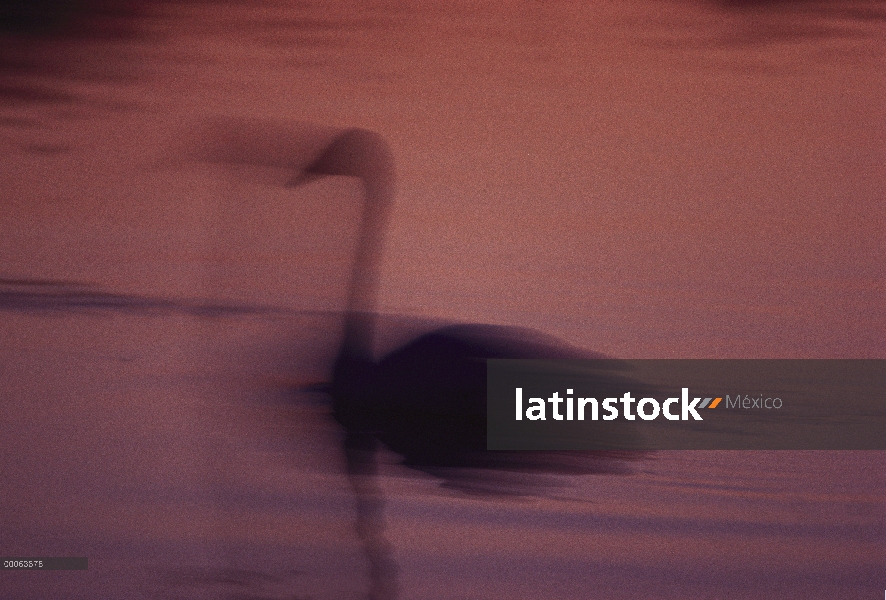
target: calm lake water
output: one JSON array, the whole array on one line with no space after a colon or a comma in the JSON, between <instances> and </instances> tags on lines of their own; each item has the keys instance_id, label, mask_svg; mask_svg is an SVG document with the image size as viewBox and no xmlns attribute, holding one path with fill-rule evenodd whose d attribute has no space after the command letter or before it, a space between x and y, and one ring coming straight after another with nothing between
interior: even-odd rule
<instances>
[{"instance_id":1,"label":"calm lake water","mask_svg":"<svg viewBox=\"0 0 886 600\"><path fill-rule=\"evenodd\" d=\"M372 129L390 141L398 163L398 194L386 237L379 311L418 319L530 326L596 352L635 358L886 358L886 202L886 10L876 2L425 2L178 2L145 4L135 16L90 15L73 30L50 36L5 32L0 39L0 178L4 217L0 225L0 550L4 555L89 555L89 572L0 573L0 596L15 598L365 598L365 571L336 429L319 396L290 389L323 380L337 348L360 190L349 180L326 179L295 190L282 188L290 174L271 166L234 167L189 160L187 151L204 143L195 124L208 117L263 123L284 136L288 122ZM399 564L403 598L877 598L886 587L886 455L882 452L662 452L631 466L630 474L552 479L528 498L490 499L444 489L386 455L383 474L388 534ZM389 331L389 346L408 334Z\"/></svg>"}]
</instances>

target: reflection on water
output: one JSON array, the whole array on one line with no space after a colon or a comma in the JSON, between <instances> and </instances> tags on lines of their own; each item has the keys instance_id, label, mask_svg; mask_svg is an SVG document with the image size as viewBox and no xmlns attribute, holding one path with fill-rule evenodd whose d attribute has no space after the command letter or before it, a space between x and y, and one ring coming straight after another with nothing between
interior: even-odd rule
<instances>
[{"instance_id":1,"label":"reflection on water","mask_svg":"<svg viewBox=\"0 0 886 600\"><path fill-rule=\"evenodd\" d=\"M360 598L368 586L338 429L316 384L328 379L342 333L347 273L356 230L354 182L331 179L283 189L293 176L278 164L184 164L180 125L207 114L371 129L391 142L400 175L380 276L381 311L413 316L387 320L378 348L391 349L429 330L438 320L529 326L562 337L576 346L623 357L884 357L884 145L884 10L880 2L456 2L129 2L112 11L107 2L6 3L0 11L0 177L5 220L0 225L0 508L0 544L7 555L89 555L88 573L2 573L1 595L19 598ZM392 452L379 468L386 526L404 597L475 598L860 598L882 591L884 453L741 453L673 452L632 463L624 476L543 476L527 498L482 499L494 478L478 469L456 491L404 467Z\"/></svg>"},{"instance_id":2,"label":"reflection on water","mask_svg":"<svg viewBox=\"0 0 886 600\"><path fill-rule=\"evenodd\" d=\"M72 282L29 280L0 280L0 310L35 311L78 311L101 310L168 313L177 312L188 314L210 316L218 316L226 314L276 312L284 310L276 307L239 304L229 304L160 298L127 294L109 293L96 289L92 286Z\"/></svg>"},{"instance_id":3,"label":"reflection on water","mask_svg":"<svg viewBox=\"0 0 886 600\"><path fill-rule=\"evenodd\" d=\"M364 559L353 526L353 500L343 472L339 433L316 393L292 393L292 375L322 372L315 362L331 325L330 318L263 314L204 317L113 312L70 313L8 312L5 316L3 453L4 502L3 545L12 554L89 554L90 572L55 574L35 581L34 574L5 573L4 588L16 598L39 598L54 595L81 598L119 594L137 598L305 598L358 598L366 588ZM739 598L801 595L814 598L854 598L879 588L885 522L881 452L663 452L635 466L629 474L540 479L536 497L486 499L440 488L435 480L417 476L388 453L381 468L387 534L399 567L403 596L446 598L507 598L527 594L556 598L626 598L641 595L700 598L727 592Z\"/></svg>"}]
</instances>

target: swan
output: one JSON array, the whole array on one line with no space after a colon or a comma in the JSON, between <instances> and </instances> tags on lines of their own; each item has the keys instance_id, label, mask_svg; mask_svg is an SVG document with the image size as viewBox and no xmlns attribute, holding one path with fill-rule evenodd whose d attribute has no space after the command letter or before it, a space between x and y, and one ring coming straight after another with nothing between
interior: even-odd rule
<instances>
[{"instance_id":1,"label":"swan","mask_svg":"<svg viewBox=\"0 0 886 600\"><path fill-rule=\"evenodd\" d=\"M398 596L397 570L390 544L385 538L382 515L383 501L377 477L380 444L401 456L404 466L435 476L449 487L480 494L519 493L528 481L520 473L559 473L576 474L625 472L625 463L643 456L635 452L491 452L486 450L486 360L494 358L531 359L578 359L603 357L568 345L547 335L524 328L484 324L458 324L439 327L417 337L379 358L373 354L379 318L376 306L380 265L386 223L395 197L395 162L390 146L380 134L366 129L323 129L297 124L273 124L263 120L216 121L201 151L204 159L262 164L293 169L294 175L287 185L298 187L325 176L356 177L363 183L363 203L357 243L346 300L343 334L328 383L320 388L330 396L332 415L345 431L342 444L348 478L356 499L356 529L369 562L370 600L393 600ZM494 474L506 474L505 485L496 485Z\"/></svg>"}]
</instances>

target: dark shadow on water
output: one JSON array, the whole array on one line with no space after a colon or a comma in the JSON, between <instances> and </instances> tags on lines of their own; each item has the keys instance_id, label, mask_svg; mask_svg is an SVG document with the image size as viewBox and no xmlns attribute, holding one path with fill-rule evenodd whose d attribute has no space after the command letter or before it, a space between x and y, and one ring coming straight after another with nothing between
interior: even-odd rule
<instances>
[{"instance_id":1,"label":"dark shadow on water","mask_svg":"<svg viewBox=\"0 0 886 600\"><path fill-rule=\"evenodd\" d=\"M873 36L871 31L859 30L860 26L886 23L886 6L882 2L866 0L854 1L794 0L720 0L713 4L735 20L734 24L744 26L723 35L722 44L728 46L749 46L777 42L806 39L812 40L865 38Z\"/></svg>"},{"instance_id":2,"label":"dark shadow on water","mask_svg":"<svg viewBox=\"0 0 886 600\"><path fill-rule=\"evenodd\" d=\"M89 284L52 280L14 279L0 279L0 310L23 312L39 312L43 311L76 313L109 311L129 313L168 314L176 313L197 316L218 317L232 315L282 313L288 309L272 306L241 303L223 303L200 300L178 299L108 292Z\"/></svg>"},{"instance_id":3,"label":"dark shadow on water","mask_svg":"<svg viewBox=\"0 0 886 600\"><path fill-rule=\"evenodd\" d=\"M59 34L80 36L85 35L95 35L99 30L109 34L115 30L110 26L123 19L130 19L143 13L143 7L150 2L135 0L5 0L0 9L0 31L46 35Z\"/></svg>"}]
</instances>

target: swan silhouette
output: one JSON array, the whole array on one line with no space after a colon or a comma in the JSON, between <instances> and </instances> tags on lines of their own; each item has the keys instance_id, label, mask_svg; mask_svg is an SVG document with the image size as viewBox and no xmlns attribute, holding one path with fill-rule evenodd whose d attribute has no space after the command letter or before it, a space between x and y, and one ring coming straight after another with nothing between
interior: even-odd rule
<instances>
[{"instance_id":1,"label":"swan silhouette","mask_svg":"<svg viewBox=\"0 0 886 600\"><path fill-rule=\"evenodd\" d=\"M363 184L363 207L344 316L344 331L329 383L322 388L330 395L333 417L344 429L343 447L348 477L356 498L356 528L369 562L370 600L394 600L397 596L397 570L384 531L382 515L383 501L377 479L377 453L380 443L401 456L405 466L439 477L446 486L476 493L519 493L526 473L625 473L625 462L643 456L636 452L491 452L486 450L486 360L494 358L541 359L576 359L601 357L529 329L483 324L452 325L431 330L378 359L373 355L379 318L376 306L380 263L385 227L395 194L395 163L390 147L379 134L365 129L315 130L256 121L214 123L214 139L202 148L203 157L214 160L268 164L294 169L295 175L288 185L299 186L324 176L357 177ZM495 487L493 474L506 474L507 488Z\"/></svg>"}]
</instances>

